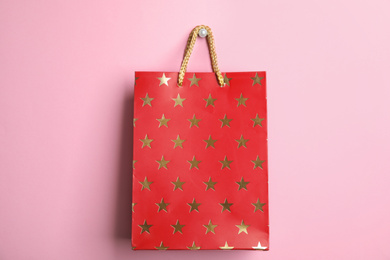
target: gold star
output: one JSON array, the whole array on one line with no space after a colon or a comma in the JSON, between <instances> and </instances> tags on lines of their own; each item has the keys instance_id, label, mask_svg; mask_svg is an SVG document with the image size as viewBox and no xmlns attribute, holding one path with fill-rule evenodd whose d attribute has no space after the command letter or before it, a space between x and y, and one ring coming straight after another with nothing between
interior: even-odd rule
<instances>
[{"instance_id":1,"label":"gold star","mask_svg":"<svg viewBox=\"0 0 390 260\"><path fill-rule=\"evenodd\" d=\"M165 73L163 73L162 77L158 77L156 78L160 80L159 86L164 85L162 84L166 84L168 87L168 81L172 78L167 78L165 75Z\"/></svg>"},{"instance_id":2,"label":"gold star","mask_svg":"<svg viewBox=\"0 0 390 260\"><path fill-rule=\"evenodd\" d=\"M160 246L156 247L154 247L158 250L165 250L169 248L165 246L164 246L162 241L161 240Z\"/></svg>"},{"instance_id":3,"label":"gold star","mask_svg":"<svg viewBox=\"0 0 390 260\"><path fill-rule=\"evenodd\" d=\"M228 78L226 74L225 73L224 79L224 83L228 85L229 87L230 85L230 80L233 78Z\"/></svg>"},{"instance_id":4,"label":"gold star","mask_svg":"<svg viewBox=\"0 0 390 260\"><path fill-rule=\"evenodd\" d=\"M241 135L240 139L236 139L236 140L238 143L238 148L242 146L246 148L247 148L246 143L248 140L249 142L249 139L245 139L244 140L243 135Z\"/></svg>"},{"instance_id":5,"label":"gold star","mask_svg":"<svg viewBox=\"0 0 390 260\"><path fill-rule=\"evenodd\" d=\"M210 176L208 182L205 182L203 183L207 185L206 190L207 191L209 189L211 189L215 191L214 185L218 183L217 182L213 182L211 179L211 178Z\"/></svg>"},{"instance_id":6,"label":"gold star","mask_svg":"<svg viewBox=\"0 0 390 260\"><path fill-rule=\"evenodd\" d=\"M217 225L213 225L210 219L209 222L207 225L203 225L205 228L206 226L206 234L209 232L211 232L215 234L215 230L214 232L215 227L217 227Z\"/></svg>"},{"instance_id":7,"label":"gold star","mask_svg":"<svg viewBox=\"0 0 390 260\"><path fill-rule=\"evenodd\" d=\"M183 148L183 147L182 145L185 140L184 139L180 139L179 135L178 134L177 139L173 140L171 140L175 143L174 148L179 147Z\"/></svg>"},{"instance_id":8,"label":"gold star","mask_svg":"<svg viewBox=\"0 0 390 260\"><path fill-rule=\"evenodd\" d=\"M135 81L134 85L136 85L136 81L140 78L139 77L135 77Z\"/></svg>"},{"instance_id":9,"label":"gold star","mask_svg":"<svg viewBox=\"0 0 390 260\"><path fill-rule=\"evenodd\" d=\"M224 203L219 203L223 208L222 207L222 212L226 210L229 210L227 211L231 212L230 207L234 204L232 203L228 203L227 199L225 199Z\"/></svg>"},{"instance_id":10,"label":"gold star","mask_svg":"<svg viewBox=\"0 0 390 260\"><path fill-rule=\"evenodd\" d=\"M255 170L258 166L260 169L264 169L263 168L262 164L266 161L265 160L261 160L260 161L259 156L257 156L256 160L251 160L254 164L254 168Z\"/></svg>"},{"instance_id":11,"label":"gold star","mask_svg":"<svg viewBox=\"0 0 390 260\"><path fill-rule=\"evenodd\" d=\"M152 225L148 225L146 220L143 221L145 222L141 225L137 225L140 227L141 227L141 234L144 232L146 232L150 234L150 230L149 232L150 227L152 227Z\"/></svg>"},{"instance_id":12,"label":"gold star","mask_svg":"<svg viewBox=\"0 0 390 260\"><path fill-rule=\"evenodd\" d=\"M191 250L198 250L201 248L197 246L196 247L194 240L192 246L188 247L187 248Z\"/></svg>"},{"instance_id":13,"label":"gold star","mask_svg":"<svg viewBox=\"0 0 390 260\"><path fill-rule=\"evenodd\" d=\"M166 116L163 114L161 119L157 119L155 120L159 121L159 127L158 125L159 129L161 126L165 126L168 127L167 122L172 119L168 119L164 117Z\"/></svg>"},{"instance_id":14,"label":"gold star","mask_svg":"<svg viewBox=\"0 0 390 260\"><path fill-rule=\"evenodd\" d=\"M175 101L174 107L177 107L175 106L179 105L183 107L183 101L185 101L185 98L181 98L180 95L179 93L176 98L173 98L171 99Z\"/></svg>"},{"instance_id":15,"label":"gold star","mask_svg":"<svg viewBox=\"0 0 390 260\"><path fill-rule=\"evenodd\" d=\"M145 189L151 190L150 187L150 186L153 182L147 180L147 178L146 176L143 182L139 182L141 185L142 183L142 186L141 191Z\"/></svg>"},{"instance_id":16,"label":"gold star","mask_svg":"<svg viewBox=\"0 0 390 260\"><path fill-rule=\"evenodd\" d=\"M145 139L141 139L139 140L143 142L142 148L145 148L143 147L148 146L150 148L151 148L151 144L150 146L151 142L155 139L149 139L147 135L146 133Z\"/></svg>"},{"instance_id":17,"label":"gold star","mask_svg":"<svg viewBox=\"0 0 390 260\"><path fill-rule=\"evenodd\" d=\"M202 161L198 161L194 158L196 157L194 155L192 161L187 161L191 164L190 169L195 168L199 169L198 164Z\"/></svg>"},{"instance_id":18,"label":"gold star","mask_svg":"<svg viewBox=\"0 0 390 260\"><path fill-rule=\"evenodd\" d=\"M253 79L253 83L252 87L253 86L256 84L262 85L261 84L261 80L265 77L260 77L259 78L258 73L256 73L255 77L251 77L252 81Z\"/></svg>"},{"instance_id":19,"label":"gold star","mask_svg":"<svg viewBox=\"0 0 390 260\"><path fill-rule=\"evenodd\" d=\"M263 251L267 249L267 247L263 247L259 241L258 244L256 247L252 247L253 249L258 250L263 250Z\"/></svg>"},{"instance_id":20,"label":"gold star","mask_svg":"<svg viewBox=\"0 0 390 260\"><path fill-rule=\"evenodd\" d=\"M190 128L194 126L197 126L199 129L199 125L198 124L200 120L201 122L201 119L197 119L195 115L196 114L194 114L192 119L187 119L191 122L190 127Z\"/></svg>"},{"instance_id":21,"label":"gold star","mask_svg":"<svg viewBox=\"0 0 390 260\"><path fill-rule=\"evenodd\" d=\"M144 102L142 106L142 107L146 105L148 105L152 107L151 101L155 99L154 98L150 98L148 95L148 94L147 92L145 98L141 98Z\"/></svg>"},{"instance_id":22,"label":"gold star","mask_svg":"<svg viewBox=\"0 0 390 260\"><path fill-rule=\"evenodd\" d=\"M263 210L263 206L267 204L265 203L261 203L259 199L258 199L256 203L252 203L253 207L254 205L255 207L254 213L255 212L258 210L262 212L264 212Z\"/></svg>"},{"instance_id":23,"label":"gold star","mask_svg":"<svg viewBox=\"0 0 390 260\"><path fill-rule=\"evenodd\" d=\"M133 160L133 169L135 169L135 164L137 161L138 160Z\"/></svg>"},{"instance_id":24,"label":"gold star","mask_svg":"<svg viewBox=\"0 0 390 260\"><path fill-rule=\"evenodd\" d=\"M190 207L190 212L193 212L191 211L196 210L198 213L199 211L198 207L202 204L200 203L196 203L195 198L194 198L192 202L193 203L187 203L191 208Z\"/></svg>"},{"instance_id":25,"label":"gold star","mask_svg":"<svg viewBox=\"0 0 390 260\"><path fill-rule=\"evenodd\" d=\"M135 123L138 119L139 118L133 118L133 127L137 126L135 124Z\"/></svg>"},{"instance_id":26,"label":"gold star","mask_svg":"<svg viewBox=\"0 0 390 260\"><path fill-rule=\"evenodd\" d=\"M215 148L214 143L218 140L214 140L210 137L212 136L210 135L208 140L203 140L207 143L206 148L207 149L208 147L212 147Z\"/></svg>"},{"instance_id":27,"label":"gold star","mask_svg":"<svg viewBox=\"0 0 390 260\"><path fill-rule=\"evenodd\" d=\"M207 99L203 99L208 103L206 103L206 107L210 105L213 105L211 106L215 107L214 102L218 99L214 99L210 96L212 95L210 93Z\"/></svg>"},{"instance_id":28,"label":"gold star","mask_svg":"<svg viewBox=\"0 0 390 260\"><path fill-rule=\"evenodd\" d=\"M233 246L229 246L227 242L228 241L226 241L224 246L219 248L225 250L230 250L234 248Z\"/></svg>"},{"instance_id":29,"label":"gold star","mask_svg":"<svg viewBox=\"0 0 390 260\"><path fill-rule=\"evenodd\" d=\"M237 225L235 226L239 228L238 234L242 233L243 232L247 234L248 234L247 228L248 230L249 225L245 225L244 221L242 220L241 224L239 225Z\"/></svg>"},{"instance_id":30,"label":"gold star","mask_svg":"<svg viewBox=\"0 0 390 260\"><path fill-rule=\"evenodd\" d=\"M195 74L194 73L192 78L187 78L191 81L190 86L191 87L193 85L197 85L199 88L199 86L198 82L202 79L200 78L196 78Z\"/></svg>"},{"instance_id":31,"label":"gold star","mask_svg":"<svg viewBox=\"0 0 390 260\"><path fill-rule=\"evenodd\" d=\"M245 103L248 99L249 98L244 98L241 92L240 98L235 98L238 102L237 107L239 107L241 105L246 106L246 103Z\"/></svg>"},{"instance_id":32,"label":"gold star","mask_svg":"<svg viewBox=\"0 0 390 260\"><path fill-rule=\"evenodd\" d=\"M180 221L178 219L176 223L177 224L171 225L174 229L173 235L174 234L177 232L182 233L180 234L184 234L182 232L182 228L186 225L182 225L178 222Z\"/></svg>"},{"instance_id":33,"label":"gold star","mask_svg":"<svg viewBox=\"0 0 390 260\"><path fill-rule=\"evenodd\" d=\"M168 170L167 165L170 161L165 160L164 157L163 155L161 160L157 160L155 161L159 163L159 167L158 169L162 168L163 166L166 170L167 168Z\"/></svg>"},{"instance_id":34,"label":"gold star","mask_svg":"<svg viewBox=\"0 0 390 260\"><path fill-rule=\"evenodd\" d=\"M221 164L222 162L222 168L220 169L224 169L225 167L229 169L231 169L230 167L230 163L234 162L233 161L229 161L227 158L227 157L226 155L223 161L219 161Z\"/></svg>"},{"instance_id":35,"label":"gold star","mask_svg":"<svg viewBox=\"0 0 390 260\"><path fill-rule=\"evenodd\" d=\"M183 192L183 188L182 187L185 182L180 181L179 177L178 176L175 182L171 182L175 185L174 190L174 191L178 189L182 190Z\"/></svg>"},{"instance_id":36,"label":"gold star","mask_svg":"<svg viewBox=\"0 0 390 260\"><path fill-rule=\"evenodd\" d=\"M134 206L138 203L132 203L132 212L134 212Z\"/></svg>"},{"instance_id":37,"label":"gold star","mask_svg":"<svg viewBox=\"0 0 390 260\"><path fill-rule=\"evenodd\" d=\"M160 203L156 203L156 206L157 204L159 208L158 211L159 213L161 210L165 210L163 211L167 212L167 206L171 203L166 203L162 197L162 199Z\"/></svg>"},{"instance_id":38,"label":"gold star","mask_svg":"<svg viewBox=\"0 0 390 260\"><path fill-rule=\"evenodd\" d=\"M230 126L230 121L232 121L232 119L228 119L226 113L223 119L219 119L222 123L222 124L221 128L225 126L231 127Z\"/></svg>"},{"instance_id":39,"label":"gold star","mask_svg":"<svg viewBox=\"0 0 390 260\"><path fill-rule=\"evenodd\" d=\"M254 123L253 127L256 127L254 126L258 125L262 127L262 121L266 119L264 118L259 118L258 114L256 114L256 117L250 120L254 121Z\"/></svg>"},{"instance_id":40,"label":"gold star","mask_svg":"<svg viewBox=\"0 0 390 260\"><path fill-rule=\"evenodd\" d=\"M246 185L250 183L249 182L245 182L242 176L241 181L237 182L236 182L239 186L239 190L242 189L248 190L247 189Z\"/></svg>"}]
</instances>

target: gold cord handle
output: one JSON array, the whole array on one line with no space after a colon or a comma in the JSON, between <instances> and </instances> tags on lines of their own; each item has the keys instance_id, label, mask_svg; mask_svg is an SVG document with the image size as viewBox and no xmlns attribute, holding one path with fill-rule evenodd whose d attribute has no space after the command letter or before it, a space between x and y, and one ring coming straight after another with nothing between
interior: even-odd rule
<instances>
[{"instance_id":1,"label":"gold cord handle","mask_svg":"<svg viewBox=\"0 0 390 260\"><path fill-rule=\"evenodd\" d=\"M187 44L185 51L184 56L179 74L178 80L178 84L180 88L181 87L183 83L185 73L187 69L188 62L197 38L199 30L202 29L206 29L208 34L206 35L207 39L213 70L216 75L219 84L222 88L224 85L224 80L222 75L218 67L217 57L215 49L214 40L213 35L211 29L207 26L203 25L199 25L194 28L190 34L188 39Z\"/></svg>"}]
</instances>

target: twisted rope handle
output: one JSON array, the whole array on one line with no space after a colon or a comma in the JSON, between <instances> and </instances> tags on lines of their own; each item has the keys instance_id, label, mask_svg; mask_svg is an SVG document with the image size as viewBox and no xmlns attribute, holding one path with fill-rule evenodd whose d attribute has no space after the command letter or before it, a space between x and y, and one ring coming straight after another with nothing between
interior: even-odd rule
<instances>
[{"instance_id":1,"label":"twisted rope handle","mask_svg":"<svg viewBox=\"0 0 390 260\"><path fill-rule=\"evenodd\" d=\"M203 25L199 25L194 28L191 32L188 39L180 71L179 73L178 82L179 87L181 87L183 83L185 74L189 60L191 54L197 38L199 30L202 29L206 29L208 33L207 38L208 45L213 69L214 73L215 73L220 86L223 87L224 85L224 80L222 75L218 67L217 57L215 49L214 38L211 30L210 27Z\"/></svg>"}]
</instances>

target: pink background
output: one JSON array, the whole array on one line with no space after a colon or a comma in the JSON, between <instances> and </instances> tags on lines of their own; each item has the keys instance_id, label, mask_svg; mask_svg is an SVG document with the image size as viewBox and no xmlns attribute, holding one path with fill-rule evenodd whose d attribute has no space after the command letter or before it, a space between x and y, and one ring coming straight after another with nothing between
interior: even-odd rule
<instances>
[{"instance_id":1,"label":"pink background","mask_svg":"<svg viewBox=\"0 0 390 260\"><path fill-rule=\"evenodd\" d=\"M390 259L390 83L389 79L390 59L390 2L386 0L338 0L316 1L311 0L237 1L220 0L114 1L26 1L0 0L0 260L37 259L170 259L175 258L196 259L200 257L214 259ZM267 70L268 75L270 199L271 248L269 252L238 251L228 252L132 252L130 243L131 197L132 96L135 70L178 71L188 34L198 24L210 25L214 32L221 71ZM205 40L198 39L188 71L211 71Z\"/></svg>"}]
</instances>

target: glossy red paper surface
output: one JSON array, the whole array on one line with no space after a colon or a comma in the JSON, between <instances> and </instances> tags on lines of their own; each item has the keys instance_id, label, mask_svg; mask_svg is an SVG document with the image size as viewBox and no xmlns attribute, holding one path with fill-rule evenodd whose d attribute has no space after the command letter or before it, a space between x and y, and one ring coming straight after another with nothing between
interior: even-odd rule
<instances>
[{"instance_id":1,"label":"glossy red paper surface","mask_svg":"<svg viewBox=\"0 0 390 260\"><path fill-rule=\"evenodd\" d=\"M132 222L132 242L134 249L155 249L162 243L169 249L187 249L194 244L201 249L219 249L227 244L234 249L252 249L260 243L264 250L269 248L268 190L266 81L265 72L238 72L226 73L230 86L226 85L222 89L218 84L214 73L195 73L196 77L201 78L197 85L190 85L194 72L186 72L183 87L177 87L178 72L164 72L166 77L170 79L168 85L159 83L163 72L136 72L136 82L134 94L134 116L135 120L134 133L133 205ZM174 190L174 182L178 176L183 183L183 190ZM174 148L174 140L178 135L185 140L181 147ZM227 210L223 211L221 204L226 200L234 205L230 206L231 213ZM242 221L249 226L246 232L239 233L239 228L235 225L240 225ZM157 160L161 160L162 156L168 161L167 168L160 168ZM259 199L264 204L263 211L255 210L254 204ZM183 225L182 232L175 232L172 226L178 221ZM165 210L158 211L159 207L156 203L160 203L162 199L169 204ZM200 162L197 168L189 169L194 155ZM229 168L222 168L221 162L225 157L232 162ZM194 200L202 205L190 212L191 207L187 204ZM185 99L182 106L174 106L178 94ZM141 147L146 134L152 140L150 146ZM214 233L205 231L210 219L215 226ZM205 190L210 176L215 183L214 189ZM237 147L241 134L247 140L246 146ZM253 161L258 157L265 162L259 167L254 168ZM222 125L221 119L226 115L230 120L230 127ZM206 141L211 136L215 140L214 147L206 147ZM142 189L145 177L152 182L149 189ZM214 106L210 105L206 107L206 100L210 95L215 99ZM163 114L168 120L167 127L159 123L157 119L161 119ZM200 120L197 126L190 127L194 114ZM246 189L239 189L238 183L243 178L247 183ZM237 104L241 93L246 100L246 106ZM260 125L254 125L253 119L257 116L264 119ZM150 106L141 99L147 95L153 99ZM261 84L253 84L256 73L261 77ZM150 227L148 232L141 232L145 220Z\"/></svg>"}]
</instances>

